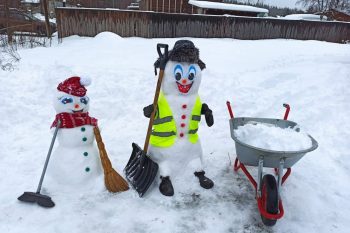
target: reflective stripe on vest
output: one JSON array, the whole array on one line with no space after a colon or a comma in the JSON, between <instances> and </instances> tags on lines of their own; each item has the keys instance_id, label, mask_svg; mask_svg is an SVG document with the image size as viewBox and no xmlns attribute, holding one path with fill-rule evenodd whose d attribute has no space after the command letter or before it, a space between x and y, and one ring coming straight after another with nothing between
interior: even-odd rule
<instances>
[{"instance_id":1,"label":"reflective stripe on vest","mask_svg":"<svg viewBox=\"0 0 350 233\"><path fill-rule=\"evenodd\" d=\"M196 134L198 130L199 129L192 129L194 130L189 130L188 134Z\"/></svg>"},{"instance_id":2,"label":"reflective stripe on vest","mask_svg":"<svg viewBox=\"0 0 350 233\"><path fill-rule=\"evenodd\" d=\"M177 132L156 132L154 131L150 134L152 135L160 137L169 137L177 134L175 133Z\"/></svg>"},{"instance_id":3,"label":"reflective stripe on vest","mask_svg":"<svg viewBox=\"0 0 350 233\"><path fill-rule=\"evenodd\" d=\"M196 121L200 121L201 120L201 116L199 115L193 115L192 118L192 120Z\"/></svg>"},{"instance_id":4,"label":"reflective stripe on vest","mask_svg":"<svg viewBox=\"0 0 350 233\"><path fill-rule=\"evenodd\" d=\"M157 147L169 147L173 145L176 140L177 130L175 121L170 107L163 93L161 91L158 101L158 110L154 122L150 140L150 144ZM191 143L196 143L198 140L198 135L197 133L198 129L198 125L201 119L201 111L202 105L198 96L192 110L191 116L189 124L188 139Z\"/></svg>"},{"instance_id":5,"label":"reflective stripe on vest","mask_svg":"<svg viewBox=\"0 0 350 233\"><path fill-rule=\"evenodd\" d=\"M171 122L173 118L172 116L167 116L169 117L159 118L154 120L153 125L163 124L164 123Z\"/></svg>"}]
</instances>

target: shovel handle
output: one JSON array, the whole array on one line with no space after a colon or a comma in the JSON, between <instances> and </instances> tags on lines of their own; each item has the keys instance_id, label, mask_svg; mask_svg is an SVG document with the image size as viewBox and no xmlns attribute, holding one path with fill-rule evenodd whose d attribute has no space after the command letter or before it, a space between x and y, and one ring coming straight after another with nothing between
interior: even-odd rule
<instances>
[{"instance_id":1,"label":"shovel handle","mask_svg":"<svg viewBox=\"0 0 350 233\"><path fill-rule=\"evenodd\" d=\"M168 45L166 44L159 44L161 43L157 44L157 50L160 60L160 70L164 70L166 65L166 63L168 59ZM164 53L162 53L161 49L163 48L164 49Z\"/></svg>"},{"instance_id":2,"label":"shovel handle","mask_svg":"<svg viewBox=\"0 0 350 233\"><path fill-rule=\"evenodd\" d=\"M156 111L157 111L157 105L159 97L162 81L163 79L165 66L168 59L168 45L166 44L157 44L157 50L160 60L160 70L159 74L155 93L153 103L153 111L150 117L148 128L143 150L146 154L148 149L148 148L152 129ZM162 47L164 49L164 53L161 52Z\"/></svg>"}]
</instances>

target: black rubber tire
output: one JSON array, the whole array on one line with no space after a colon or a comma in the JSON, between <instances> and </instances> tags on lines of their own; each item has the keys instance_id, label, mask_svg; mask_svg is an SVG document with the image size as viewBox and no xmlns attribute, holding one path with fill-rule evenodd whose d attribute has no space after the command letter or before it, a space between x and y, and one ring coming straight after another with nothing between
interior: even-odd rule
<instances>
[{"instance_id":1,"label":"black rubber tire","mask_svg":"<svg viewBox=\"0 0 350 233\"><path fill-rule=\"evenodd\" d=\"M265 194L265 207L264 207L267 212L271 214L277 214L278 212L278 199L277 184L274 176L270 174L266 174L268 175L264 175L261 186L262 193L263 197ZM273 226L276 224L277 220L272 219L268 219L261 215L262 222L267 226Z\"/></svg>"}]
</instances>

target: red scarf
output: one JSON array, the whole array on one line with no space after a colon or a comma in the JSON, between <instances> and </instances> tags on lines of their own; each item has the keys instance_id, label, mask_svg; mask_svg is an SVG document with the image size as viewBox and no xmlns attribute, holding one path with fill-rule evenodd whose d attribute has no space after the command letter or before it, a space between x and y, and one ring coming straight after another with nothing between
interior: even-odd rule
<instances>
[{"instance_id":1,"label":"red scarf","mask_svg":"<svg viewBox=\"0 0 350 233\"><path fill-rule=\"evenodd\" d=\"M70 128L79 127L84 125L88 125L97 126L97 119L89 116L89 113L69 113L63 112L65 113L61 113L57 114L55 119L50 128L58 126L57 125L59 119L61 121L61 125L60 128Z\"/></svg>"}]
</instances>

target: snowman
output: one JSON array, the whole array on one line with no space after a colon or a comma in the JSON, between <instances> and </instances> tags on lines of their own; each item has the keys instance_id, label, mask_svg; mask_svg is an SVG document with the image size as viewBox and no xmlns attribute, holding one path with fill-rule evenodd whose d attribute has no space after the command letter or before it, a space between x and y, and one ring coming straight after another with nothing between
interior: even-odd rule
<instances>
[{"instance_id":1,"label":"snowman","mask_svg":"<svg viewBox=\"0 0 350 233\"><path fill-rule=\"evenodd\" d=\"M198 91L201 81L201 71L205 68L205 64L199 59L199 51L190 40L179 40L175 44L173 49L169 53L169 57L164 72L161 92L159 97L157 109L150 140L149 155L152 160L159 164L159 168L160 182L159 189L162 194L166 196L174 196L174 189L171 181L179 172L183 172L185 167L192 161L195 167L194 175L198 177L200 186L206 189L212 188L214 184L213 181L206 177L203 168L203 154L200 140L197 133L202 114L204 115L207 124L210 128L214 122L213 115L207 104L201 102ZM144 115L149 118L153 110L153 104L144 108ZM155 68L159 68L159 58L155 64Z\"/></svg>"},{"instance_id":2,"label":"snowman","mask_svg":"<svg viewBox=\"0 0 350 233\"><path fill-rule=\"evenodd\" d=\"M48 175L51 180L49 187L54 185L60 187L69 187L69 191L74 187L79 187L79 191L85 187L88 189L99 187L103 187L103 174L98 150L94 142L95 138L93 129L97 124L97 119L90 117L88 112L90 99L86 94L87 91L85 87L90 84L90 80L86 78L76 77L71 77L58 85L54 98L53 104L57 114L51 128L56 127L59 120L61 125L57 135L58 142L58 146L51 157L48 171Z\"/></svg>"}]
</instances>

